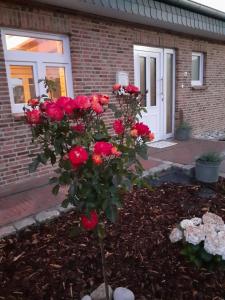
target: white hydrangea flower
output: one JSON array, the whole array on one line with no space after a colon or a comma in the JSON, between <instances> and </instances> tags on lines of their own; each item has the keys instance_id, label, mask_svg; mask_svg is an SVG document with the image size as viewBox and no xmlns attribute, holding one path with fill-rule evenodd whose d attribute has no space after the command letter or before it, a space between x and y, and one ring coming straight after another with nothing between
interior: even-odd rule
<instances>
[{"instance_id":1,"label":"white hydrangea flower","mask_svg":"<svg viewBox=\"0 0 225 300\"><path fill-rule=\"evenodd\" d=\"M170 232L169 238L172 243L175 243L181 240L182 240L183 236L183 232L179 229L178 228L174 228L171 233Z\"/></svg>"},{"instance_id":2,"label":"white hydrangea flower","mask_svg":"<svg viewBox=\"0 0 225 300\"><path fill-rule=\"evenodd\" d=\"M219 243L218 235L212 234L208 234L206 238L204 243L204 247L205 251L209 253L209 254L216 255L218 251Z\"/></svg>"},{"instance_id":3,"label":"white hydrangea flower","mask_svg":"<svg viewBox=\"0 0 225 300\"><path fill-rule=\"evenodd\" d=\"M216 225L215 224L207 223L200 226L204 227L203 228L203 229L205 236L210 235L217 235Z\"/></svg>"},{"instance_id":4,"label":"white hydrangea flower","mask_svg":"<svg viewBox=\"0 0 225 300\"><path fill-rule=\"evenodd\" d=\"M194 226L197 226L201 224L202 223L202 219L197 217L195 217L191 219L190 220Z\"/></svg>"},{"instance_id":5,"label":"white hydrangea flower","mask_svg":"<svg viewBox=\"0 0 225 300\"><path fill-rule=\"evenodd\" d=\"M221 226L224 226L224 222L222 218L219 216L213 213L209 212L208 212L204 214L202 218L204 224L213 224Z\"/></svg>"},{"instance_id":6,"label":"white hydrangea flower","mask_svg":"<svg viewBox=\"0 0 225 300\"><path fill-rule=\"evenodd\" d=\"M218 233L218 243L217 254L223 256L225 255L225 231L221 231L219 232Z\"/></svg>"},{"instance_id":7,"label":"white hydrangea flower","mask_svg":"<svg viewBox=\"0 0 225 300\"><path fill-rule=\"evenodd\" d=\"M193 226L193 222L192 224L191 220L187 219L185 219L181 221L180 224L181 228L184 229L185 229L190 226Z\"/></svg>"},{"instance_id":8,"label":"white hydrangea flower","mask_svg":"<svg viewBox=\"0 0 225 300\"><path fill-rule=\"evenodd\" d=\"M189 226L185 228L184 235L187 242L192 244L195 245L199 244L202 240L203 242L205 238L205 235L202 226Z\"/></svg>"}]
</instances>

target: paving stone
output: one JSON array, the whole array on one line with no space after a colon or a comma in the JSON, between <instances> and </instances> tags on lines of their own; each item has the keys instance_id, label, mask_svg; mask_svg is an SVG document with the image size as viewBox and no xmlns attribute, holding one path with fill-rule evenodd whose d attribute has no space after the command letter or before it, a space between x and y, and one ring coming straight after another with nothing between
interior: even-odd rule
<instances>
[{"instance_id":1,"label":"paving stone","mask_svg":"<svg viewBox=\"0 0 225 300\"><path fill-rule=\"evenodd\" d=\"M33 217L30 217L23 219L14 223L14 225L17 230L21 230L25 228L26 227L33 225L36 223L35 219Z\"/></svg>"},{"instance_id":2,"label":"paving stone","mask_svg":"<svg viewBox=\"0 0 225 300\"><path fill-rule=\"evenodd\" d=\"M83 296L81 300L92 300L90 296L89 295L85 295L84 298Z\"/></svg>"},{"instance_id":3,"label":"paving stone","mask_svg":"<svg viewBox=\"0 0 225 300\"><path fill-rule=\"evenodd\" d=\"M182 165L182 170L184 174L189 176L193 177L194 175L195 166L191 165L184 165L183 167Z\"/></svg>"},{"instance_id":4,"label":"paving stone","mask_svg":"<svg viewBox=\"0 0 225 300\"><path fill-rule=\"evenodd\" d=\"M159 175L157 174L163 171L165 171L171 168L172 166L172 164L164 163L156 167L152 168L149 170L144 171L143 173L143 177L157 175Z\"/></svg>"},{"instance_id":5,"label":"paving stone","mask_svg":"<svg viewBox=\"0 0 225 300\"><path fill-rule=\"evenodd\" d=\"M71 204L70 204L65 208L60 205L58 205L56 209L60 211L61 212L67 212L73 209L74 207L76 207Z\"/></svg>"},{"instance_id":6,"label":"paving stone","mask_svg":"<svg viewBox=\"0 0 225 300\"><path fill-rule=\"evenodd\" d=\"M37 221L41 223L42 222L53 219L59 216L60 214L61 213L57 210L48 210L41 212L36 215L35 218Z\"/></svg>"},{"instance_id":7,"label":"paving stone","mask_svg":"<svg viewBox=\"0 0 225 300\"><path fill-rule=\"evenodd\" d=\"M0 228L0 239L6 236L16 233L16 230L14 226L10 225L9 226L5 226Z\"/></svg>"}]
</instances>

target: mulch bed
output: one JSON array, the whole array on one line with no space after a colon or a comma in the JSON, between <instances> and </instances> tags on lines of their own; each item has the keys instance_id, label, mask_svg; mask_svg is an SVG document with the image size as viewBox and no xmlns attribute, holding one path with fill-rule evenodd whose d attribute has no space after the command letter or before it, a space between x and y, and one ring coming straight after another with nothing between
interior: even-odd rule
<instances>
[{"instance_id":1,"label":"mulch bed","mask_svg":"<svg viewBox=\"0 0 225 300\"><path fill-rule=\"evenodd\" d=\"M205 212L209 210L219 215L225 219L225 199L223 187L225 183L221 182L214 197L202 199L199 195L199 186L195 185L185 186L174 184L165 184L150 191L145 189L137 190L125 196L124 203L124 208L116 225L107 225L108 237L106 241L106 260L108 268L108 276L110 283L113 288L121 286L130 288L135 294L137 300L162 299L174 300L187 299L209 300L225 299L225 276L223 271L210 272L205 269L197 269L189 263L185 259L180 253L181 247L179 243L172 245L167 237L175 224L187 217L201 216ZM13 300L17 299L42 300L79 300L83 295L92 291L103 281L101 273L100 253L97 241L93 234L85 232L78 233L79 226L78 217L75 212L69 212L52 223L43 225L38 228L27 229L18 236L13 236L0 242L0 299Z\"/></svg>"}]
</instances>

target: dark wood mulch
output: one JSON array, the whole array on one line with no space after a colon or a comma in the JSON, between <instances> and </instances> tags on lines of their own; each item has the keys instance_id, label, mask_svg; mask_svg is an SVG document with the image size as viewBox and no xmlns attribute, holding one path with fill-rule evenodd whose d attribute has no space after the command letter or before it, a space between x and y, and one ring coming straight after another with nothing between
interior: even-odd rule
<instances>
[{"instance_id":1,"label":"dark wood mulch","mask_svg":"<svg viewBox=\"0 0 225 300\"><path fill-rule=\"evenodd\" d=\"M216 196L209 198L199 198L199 186L195 185L185 186L173 184L164 184L151 192L145 189L135 191L125 197L124 208L121 212L119 221L116 225L108 226L108 237L106 243L106 252L109 281L113 288L120 286L129 287L135 294L137 300L152 299L174 300L187 299L209 300L225 299L225 277L223 271L211 272L204 269L198 270L186 261L180 253L181 244L170 244L168 236L173 226L185 217L201 216L208 210L216 213L225 219L225 200L222 183L218 186ZM0 299L13 300L17 299L42 300L64 300L79 299L83 294L92 292L102 281L100 255L98 244L93 234L84 232L76 234L79 225L78 218L75 212L70 212L52 223L43 225L38 228L32 228L16 236L0 241ZM74 229L71 235L71 225Z\"/></svg>"}]
</instances>

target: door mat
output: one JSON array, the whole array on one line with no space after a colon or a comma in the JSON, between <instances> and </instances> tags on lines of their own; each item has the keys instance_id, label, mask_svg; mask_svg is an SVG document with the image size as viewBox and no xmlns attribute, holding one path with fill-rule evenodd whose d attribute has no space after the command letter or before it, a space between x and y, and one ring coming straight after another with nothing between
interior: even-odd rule
<instances>
[{"instance_id":1,"label":"door mat","mask_svg":"<svg viewBox=\"0 0 225 300\"><path fill-rule=\"evenodd\" d=\"M178 143L166 141L159 141L157 142L152 142L154 143L150 142L146 144L150 147L157 148L159 148L160 149L170 147L175 145Z\"/></svg>"}]
</instances>

